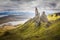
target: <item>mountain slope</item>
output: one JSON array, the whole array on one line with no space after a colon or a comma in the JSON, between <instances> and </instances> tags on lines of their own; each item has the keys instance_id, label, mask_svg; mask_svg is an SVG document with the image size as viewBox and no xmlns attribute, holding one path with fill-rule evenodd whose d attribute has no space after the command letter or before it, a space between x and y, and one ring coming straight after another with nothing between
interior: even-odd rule
<instances>
[{"instance_id":1,"label":"mountain slope","mask_svg":"<svg viewBox=\"0 0 60 40\"><path fill-rule=\"evenodd\" d=\"M57 20L53 23L47 28L46 27L45 28L46 24L42 24L38 27L36 27L34 22L32 21L34 20L29 20L29 21L16 29L4 32L1 33L0 31L0 40L60 40L59 36L60 38L60 20ZM2 34L2 35L1 36L1 34Z\"/></svg>"}]
</instances>

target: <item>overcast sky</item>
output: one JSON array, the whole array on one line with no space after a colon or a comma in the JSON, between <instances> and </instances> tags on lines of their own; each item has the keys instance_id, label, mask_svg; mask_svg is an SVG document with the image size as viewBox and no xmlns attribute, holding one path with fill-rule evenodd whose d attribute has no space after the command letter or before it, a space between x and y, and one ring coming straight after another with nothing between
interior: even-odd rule
<instances>
[{"instance_id":1,"label":"overcast sky","mask_svg":"<svg viewBox=\"0 0 60 40\"><path fill-rule=\"evenodd\" d=\"M18 11L23 12L34 13L35 12L34 8L35 10L35 7L37 7L39 12L42 13L40 12L45 11L47 13L45 14L56 12L60 12L60 0L0 0L0 12L3 11ZM0 17L3 17L5 15L1 16L0 14ZM32 15L32 14L31 13L31 15ZM19 23L20 23L20 22L19 21Z\"/></svg>"},{"instance_id":2,"label":"overcast sky","mask_svg":"<svg viewBox=\"0 0 60 40\"><path fill-rule=\"evenodd\" d=\"M12 10L13 11L19 11L23 12L21 11L28 12L34 12L34 8L37 7L39 11L40 12L44 11L44 10L48 12L49 13L57 11L59 12L60 10L60 0L0 0L0 11Z\"/></svg>"}]
</instances>

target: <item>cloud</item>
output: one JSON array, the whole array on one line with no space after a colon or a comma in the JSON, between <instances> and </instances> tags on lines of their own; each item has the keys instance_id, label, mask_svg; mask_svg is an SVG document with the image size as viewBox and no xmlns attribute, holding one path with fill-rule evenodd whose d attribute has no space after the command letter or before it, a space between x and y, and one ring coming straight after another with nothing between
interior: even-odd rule
<instances>
[{"instance_id":1,"label":"cloud","mask_svg":"<svg viewBox=\"0 0 60 40\"><path fill-rule=\"evenodd\" d=\"M46 13L47 15L47 13L60 12L60 0L0 0L0 12L3 11L16 11L25 12L32 13L33 12L34 14L35 10L35 7L38 7L38 11L41 13L43 11L47 12ZM0 16L0 17L4 17L6 15L4 15ZM29 13L30 17L32 14L30 15ZM24 16L24 14L22 15ZM23 18L24 18L25 17L23 17Z\"/></svg>"},{"instance_id":2,"label":"cloud","mask_svg":"<svg viewBox=\"0 0 60 40\"><path fill-rule=\"evenodd\" d=\"M60 0L0 0L0 11L3 10L12 10L19 11L30 12L34 12L34 8L37 7L38 7L39 11L44 10L50 10L55 11L53 10L58 11L60 10Z\"/></svg>"},{"instance_id":3,"label":"cloud","mask_svg":"<svg viewBox=\"0 0 60 40\"><path fill-rule=\"evenodd\" d=\"M20 1L23 2L29 2L34 0L11 0L9 1L20 2Z\"/></svg>"},{"instance_id":4,"label":"cloud","mask_svg":"<svg viewBox=\"0 0 60 40\"><path fill-rule=\"evenodd\" d=\"M48 6L50 9L60 9L58 8L59 6L57 5L60 5L59 2L60 4L60 0L44 0L46 1L43 0L41 4L40 3L41 7L45 7L47 9Z\"/></svg>"}]
</instances>

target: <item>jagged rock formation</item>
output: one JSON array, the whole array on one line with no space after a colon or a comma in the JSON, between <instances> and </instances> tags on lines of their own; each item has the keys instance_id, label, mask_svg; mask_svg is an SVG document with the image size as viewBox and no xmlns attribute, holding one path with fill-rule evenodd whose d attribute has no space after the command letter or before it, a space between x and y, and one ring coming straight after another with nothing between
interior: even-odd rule
<instances>
[{"instance_id":1,"label":"jagged rock formation","mask_svg":"<svg viewBox=\"0 0 60 40\"><path fill-rule=\"evenodd\" d=\"M36 17L32 18L23 24L30 23L32 23L30 22L35 23L35 26L40 26L42 22L43 23L47 23L48 25L48 19L44 11L40 17L40 13L39 13L37 8L35 8L35 16Z\"/></svg>"},{"instance_id":2,"label":"jagged rock formation","mask_svg":"<svg viewBox=\"0 0 60 40\"><path fill-rule=\"evenodd\" d=\"M35 22L35 25L38 26L43 22L46 22L47 24L48 20L47 17L44 11L40 17L40 13L39 13L37 8L35 8L35 17L33 18Z\"/></svg>"},{"instance_id":3,"label":"jagged rock formation","mask_svg":"<svg viewBox=\"0 0 60 40\"><path fill-rule=\"evenodd\" d=\"M48 22L48 19L44 11L43 12L40 18L42 22Z\"/></svg>"},{"instance_id":4,"label":"jagged rock formation","mask_svg":"<svg viewBox=\"0 0 60 40\"><path fill-rule=\"evenodd\" d=\"M35 22L36 26L39 26L40 24L40 13L39 13L37 8L35 8Z\"/></svg>"}]
</instances>

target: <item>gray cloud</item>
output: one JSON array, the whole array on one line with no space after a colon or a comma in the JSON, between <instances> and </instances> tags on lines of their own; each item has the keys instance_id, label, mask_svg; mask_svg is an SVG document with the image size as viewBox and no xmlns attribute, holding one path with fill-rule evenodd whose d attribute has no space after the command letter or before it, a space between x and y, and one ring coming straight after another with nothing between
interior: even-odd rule
<instances>
[{"instance_id":1,"label":"gray cloud","mask_svg":"<svg viewBox=\"0 0 60 40\"><path fill-rule=\"evenodd\" d=\"M35 1L33 0L11 0L9 1L18 2L26 2Z\"/></svg>"},{"instance_id":2,"label":"gray cloud","mask_svg":"<svg viewBox=\"0 0 60 40\"><path fill-rule=\"evenodd\" d=\"M17 4L21 4L28 3L35 0L8 0L11 2Z\"/></svg>"},{"instance_id":3,"label":"gray cloud","mask_svg":"<svg viewBox=\"0 0 60 40\"><path fill-rule=\"evenodd\" d=\"M47 8L54 9L60 9L58 8L59 6L57 5L60 5L59 2L60 4L60 0L44 0L46 1L43 0L41 4L40 5L46 8L49 7Z\"/></svg>"},{"instance_id":4,"label":"gray cloud","mask_svg":"<svg viewBox=\"0 0 60 40\"><path fill-rule=\"evenodd\" d=\"M6 9L10 10L8 9L13 10L26 11L34 11L34 7L38 7L40 11L42 9L47 10L51 10L49 9L54 10L60 10L60 0L0 0L0 9L6 10L4 9L8 10Z\"/></svg>"}]
</instances>

